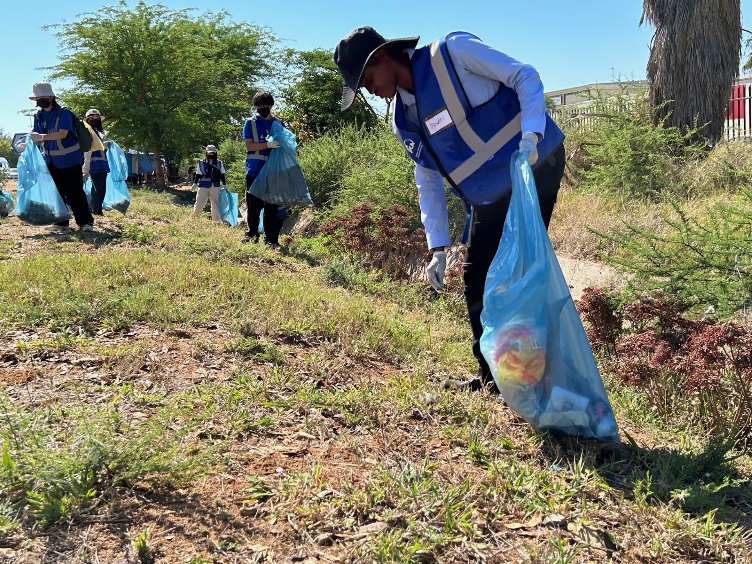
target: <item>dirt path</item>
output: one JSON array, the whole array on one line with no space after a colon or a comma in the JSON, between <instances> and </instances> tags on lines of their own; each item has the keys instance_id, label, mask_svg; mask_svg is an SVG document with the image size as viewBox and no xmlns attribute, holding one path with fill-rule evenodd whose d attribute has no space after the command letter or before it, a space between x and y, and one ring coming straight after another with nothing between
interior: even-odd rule
<instances>
[{"instance_id":1,"label":"dirt path","mask_svg":"<svg viewBox=\"0 0 752 564\"><path fill-rule=\"evenodd\" d=\"M560 265L565 278L570 288L570 291L574 300L579 300L584 289L590 287L602 287L614 284L618 281L618 275L613 269L601 263L586 260L569 258L561 256L557 256Z\"/></svg>"}]
</instances>

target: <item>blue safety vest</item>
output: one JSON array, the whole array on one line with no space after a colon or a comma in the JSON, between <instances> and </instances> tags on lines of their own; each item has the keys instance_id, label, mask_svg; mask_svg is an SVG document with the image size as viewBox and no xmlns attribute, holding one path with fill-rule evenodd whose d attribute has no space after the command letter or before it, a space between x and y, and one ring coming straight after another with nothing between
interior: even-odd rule
<instances>
[{"instance_id":1,"label":"blue safety vest","mask_svg":"<svg viewBox=\"0 0 752 564\"><path fill-rule=\"evenodd\" d=\"M222 162L218 159L215 164L208 163L205 159L197 161L197 171L201 176L197 183L198 187L206 188L213 186L220 186L221 179L220 178L222 167ZM212 182L212 175L217 179Z\"/></svg>"},{"instance_id":2,"label":"blue safety vest","mask_svg":"<svg viewBox=\"0 0 752 564\"><path fill-rule=\"evenodd\" d=\"M273 116L271 120L266 120L258 116L254 116L246 121L244 125L244 135L251 134L243 137L250 139L255 143L260 143L265 142L274 121L278 121L281 125L285 126L284 122L279 120ZM261 171L273 149L263 149L259 151L247 151L246 156L246 173L256 175Z\"/></svg>"},{"instance_id":3,"label":"blue safety vest","mask_svg":"<svg viewBox=\"0 0 752 564\"><path fill-rule=\"evenodd\" d=\"M91 151L90 162L90 166L89 173L109 173L110 170L105 151L97 150ZM98 132L95 131L95 134L101 138Z\"/></svg>"},{"instance_id":4,"label":"blue safety vest","mask_svg":"<svg viewBox=\"0 0 752 564\"><path fill-rule=\"evenodd\" d=\"M511 181L509 167L512 154L518 149L521 136L521 114L519 101L515 91L501 83L495 96L478 107L472 107L457 76L446 45L446 39L458 35L474 36L459 31L414 51L411 64L417 109L420 126L411 127L406 120L403 104L398 94L395 109L393 129L409 156L420 165L440 172L449 183L453 192L464 200L467 205L486 205L496 202L511 192ZM538 144L538 166L544 162L563 141L564 134L547 114L544 138Z\"/></svg>"},{"instance_id":5,"label":"blue safety vest","mask_svg":"<svg viewBox=\"0 0 752 564\"><path fill-rule=\"evenodd\" d=\"M50 141L44 141L45 150L45 159L51 161L56 168L67 168L82 163L82 154L77 140L74 134L72 126L66 137L60 140ZM41 133L47 134L59 131L60 118L63 111L71 112L69 110L58 105L59 106L48 112L39 110L35 115L35 119L34 130Z\"/></svg>"}]
</instances>

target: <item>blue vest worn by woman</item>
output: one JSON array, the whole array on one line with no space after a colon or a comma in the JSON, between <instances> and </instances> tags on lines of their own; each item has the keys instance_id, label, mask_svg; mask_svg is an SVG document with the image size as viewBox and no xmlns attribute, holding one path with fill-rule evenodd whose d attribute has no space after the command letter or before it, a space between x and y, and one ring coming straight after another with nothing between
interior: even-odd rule
<instances>
[{"instance_id":1,"label":"blue vest worn by woman","mask_svg":"<svg viewBox=\"0 0 752 564\"><path fill-rule=\"evenodd\" d=\"M209 163L206 159L197 161L197 171L200 176L197 185L202 188L206 188L214 186L220 186L222 170L222 163L219 159L214 163Z\"/></svg>"},{"instance_id":2,"label":"blue vest worn by woman","mask_svg":"<svg viewBox=\"0 0 752 564\"><path fill-rule=\"evenodd\" d=\"M110 170L105 151L97 150L91 151L90 162L90 166L89 173L109 173ZM95 131L95 135L99 136L100 140L102 138L100 134Z\"/></svg>"},{"instance_id":3,"label":"blue vest worn by woman","mask_svg":"<svg viewBox=\"0 0 752 564\"><path fill-rule=\"evenodd\" d=\"M453 192L470 205L486 205L496 202L511 192L511 181L509 169L512 153L518 149L521 136L521 114L519 101L515 91L501 83L494 97L477 107L471 106L458 77L447 49L446 39L458 35L474 36L458 31L415 51L411 60L412 75L420 127L411 127L405 117L404 106L398 94L395 109L393 129L411 158L420 165L440 172L449 183ZM532 169L542 164L564 140L564 134L547 114L544 138L538 144L538 160Z\"/></svg>"},{"instance_id":4,"label":"blue vest worn by woman","mask_svg":"<svg viewBox=\"0 0 752 564\"><path fill-rule=\"evenodd\" d=\"M64 139L52 141L45 141L45 159L57 168L68 168L82 163L82 154L77 140L72 130L70 130ZM40 111L35 114L35 125L34 130L45 134L55 133L59 130L60 117L63 111L69 112L69 110L58 105L50 112L44 112ZM46 120L41 119L46 116Z\"/></svg>"}]
</instances>

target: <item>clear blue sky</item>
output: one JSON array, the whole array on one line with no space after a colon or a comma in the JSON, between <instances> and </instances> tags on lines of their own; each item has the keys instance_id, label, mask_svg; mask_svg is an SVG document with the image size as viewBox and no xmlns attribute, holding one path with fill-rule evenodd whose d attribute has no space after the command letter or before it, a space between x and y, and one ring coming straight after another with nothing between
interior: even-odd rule
<instances>
[{"instance_id":1,"label":"clear blue sky","mask_svg":"<svg viewBox=\"0 0 752 564\"><path fill-rule=\"evenodd\" d=\"M461 30L473 33L489 44L537 68L548 91L591 83L644 79L653 29L645 24L639 27L642 5L640 0L582 0L578 2L544 1L440 0L406 2L402 0L383 0L377 3L337 0L284 0L274 3L254 3L238 0L227 0L212 5L224 8L233 19L267 27L287 47L303 50L318 48L333 49L337 42L353 28L369 24L388 38L420 35L422 45L451 31ZM46 79L46 68L58 62L57 41L52 30L41 29L44 25L75 21L80 14L95 12L101 7L117 3L92 0L57 0L29 9L19 2L5 7L2 19L3 83L0 89L0 129L9 134L30 130L30 119L19 112L34 105L28 99L33 82ZM198 7L196 15L207 10L191 0L163 0L162 4L173 9ZM743 25L749 30L752 25L752 10L743 3ZM52 83L56 90L65 85ZM128 6L135 6L134 0L128 0Z\"/></svg>"}]
</instances>

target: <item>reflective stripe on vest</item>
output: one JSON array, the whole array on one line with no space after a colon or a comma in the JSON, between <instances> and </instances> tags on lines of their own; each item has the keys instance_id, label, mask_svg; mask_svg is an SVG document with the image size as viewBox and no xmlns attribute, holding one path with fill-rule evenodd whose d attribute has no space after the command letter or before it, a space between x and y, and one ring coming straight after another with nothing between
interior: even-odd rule
<instances>
[{"instance_id":1,"label":"reflective stripe on vest","mask_svg":"<svg viewBox=\"0 0 752 564\"><path fill-rule=\"evenodd\" d=\"M92 151L90 158L90 166L89 173L107 173L110 171L109 164L106 157L105 153L102 151Z\"/></svg>"},{"instance_id":2,"label":"reflective stripe on vest","mask_svg":"<svg viewBox=\"0 0 752 564\"><path fill-rule=\"evenodd\" d=\"M251 159L267 161L268 159L268 155L263 154L259 151L247 151L246 159ZM257 127L257 120L251 118L251 126L252 138L254 143L261 143L260 138ZM270 151L267 149L263 149L262 151Z\"/></svg>"},{"instance_id":3,"label":"reflective stripe on vest","mask_svg":"<svg viewBox=\"0 0 752 564\"><path fill-rule=\"evenodd\" d=\"M412 159L421 165L440 171L456 193L469 204L484 205L495 202L509 193L511 189L509 166L512 154L517 150L521 134L521 115L519 101L514 90L500 83L497 92L491 99L476 107L471 105L455 70L446 45L446 39L462 33L454 33L414 52L411 63L420 131L410 129L404 116L404 105L399 97L394 116L394 129ZM547 115L544 139L538 145L539 158L536 165L542 164L563 141L563 133Z\"/></svg>"},{"instance_id":4,"label":"reflective stripe on vest","mask_svg":"<svg viewBox=\"0 0 752 564\"><path fill-rule=\"evenodd\" d=\"M69 131L65 138L54 141L45 141L48 155L53 156L62 156L80 150L79 145L72 131ZM53 133L59 131L59 126L60 116L64 108L60 108L60 110L57 114L53 128L46 128L46 133ZM66 147L64 141L70 137L75 142L71 145Z\"/></svg>"},{"instance_id":5,"label":"reflective stripe on vest","mask_svg":"<svg viewBox=\"0 0 752 564\"><path fill-rule=\"evenodd\" d=\"M208 164L205 160L201 160L197 162L198 166L198 170L201 177L198 181L197 185L203 188L210 187L213 185L219 186L221 181L221 180L212 181L211 178L210 170L207 168ZM217 162L216 169L221 173L222 162L218 159Z\"/></svg>"}]
</instances>

